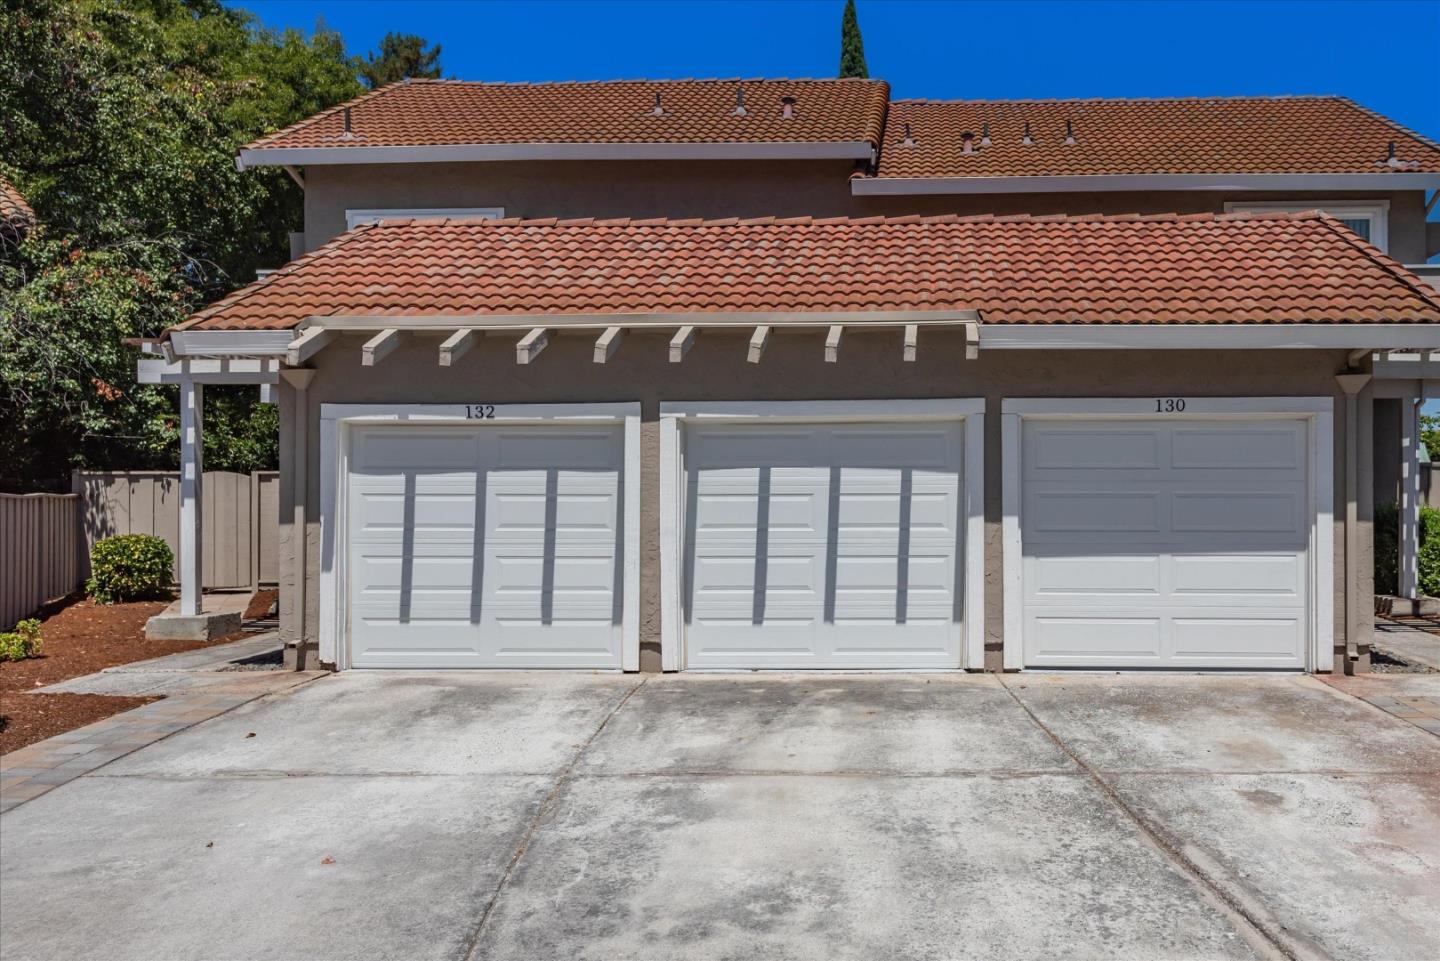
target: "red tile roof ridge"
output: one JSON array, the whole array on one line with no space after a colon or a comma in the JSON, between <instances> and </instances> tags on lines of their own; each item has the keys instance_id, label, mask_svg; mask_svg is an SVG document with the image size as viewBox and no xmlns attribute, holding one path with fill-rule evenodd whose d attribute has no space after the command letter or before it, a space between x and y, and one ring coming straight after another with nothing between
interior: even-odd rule
<instances>
[{"instance_id":1,"label":"red tile roof ridge","mask_svg":"<svg viewBox=\"0 0 1440 961\"><path fill-rule=\"evenodd\" d=\"M827 83L888 84L886 80L879 78L797 77L777 77L758 76L754 77L734 77L650 78L640 77L593 80L505 81L473 80L457 78L409 78L395 83L400 84L443 84L463 86L524 87L553 86L588 86L630 84L762 83Z\"/></svg>"},{"instance_id":2,"label":"red tile roof ridge","mask_svg":"<svg viewBox=\"0 0 1440 961\"><path fill-rule=\"evenodd\" d=\"M337 239L352 235L355 230L421 225L487 227L689 227L707 228L788 225L876 225L987 222L1007 223L1016 222L1075 223L1151 221L1156 222L1181 222L1333 219L1319 209L1296 211L1253 211L1176 213L1058 214L919 214L815 217L809 215L782 217L772 215L752 218L727 217L723 218L605 218L589 217L567 218L457 218L447 217L425 218L389 218L358 227ZM310 258L324 247L305 255ZM293 261L285 269L301 261Z\"/></svg>"},{"instance_id":3,"label":"red tile roof ridge","mask_svg":"<svg viewBox=\"0 0 1440 961\"><path fill-rule=\"evenodd\" d=\"M1324 221L1331 230L1340 236L1342 240L1359 250L1390 275L1413 288L1418 295L1431 306L1440 309L1440 288L1436 288L1385 254L1372 244L1341 223L1339 219L1327 213L1317 212L1314 219Z\"/></svg>"}]
</instances>

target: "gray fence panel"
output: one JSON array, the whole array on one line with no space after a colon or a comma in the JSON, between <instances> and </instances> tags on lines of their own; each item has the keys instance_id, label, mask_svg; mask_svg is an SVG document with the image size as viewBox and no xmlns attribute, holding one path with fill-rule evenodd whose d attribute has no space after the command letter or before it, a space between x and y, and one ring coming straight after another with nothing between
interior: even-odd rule
<instances>
[{"instance_id":1,"label":"gray fence panel","mask_svg":"<svg viewBox=\"0 0 1440 961\"><path fill-rule=\"evenodd\" d=\"M79 586L81 578L78 560L80 541L76 495L36 494L20 495L0 494L0 630L7 630L18 620L28 616L49 601L70 593Z\"/></svg>"}]
</instances>

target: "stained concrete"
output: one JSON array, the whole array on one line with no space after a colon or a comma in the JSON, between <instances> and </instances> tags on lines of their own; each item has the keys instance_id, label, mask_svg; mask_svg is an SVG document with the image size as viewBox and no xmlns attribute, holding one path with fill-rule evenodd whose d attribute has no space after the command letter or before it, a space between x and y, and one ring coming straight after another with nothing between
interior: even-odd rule
<instances>
[{"instance_id":1,"label":"stained concrete","mask_svg":"<svg viewBox=\"0 0 1440 961\"><path fill-rule=\"evenodd\" d=\"M1372 647L1399 660L1440 671L1440 635L1392 622L1382 621L1375 624Z\"/></svg>"},{"instance_id":2,"label":"stained concrete","mask_svg":"<svg viewBox=\"0 0 1440 961\"><path fill-rule=\"evenodd\" d=\"M1400 961L1440 956L1440 801L1440 738L1313 680L1290 677L957 677L936 675L683 677L348 674L321 679L197 726L61 786L0 817L0 958L380 958L455 959L977 958L994 959L1329 957Z\"/></svg>"},{"instance_id":3,"label":"stained concrete","mask_svg":"<svg viewBox=\"0 0 1440 961\"><path fill-rule=\"evenodd\" d=\"M115 773L207 776L259 771L304 774L318 772L372 776L483 774L553 774L569 763L580 746L639 680L633 676L562 673L483 674L410 672L392 673L353 671L320 679L302 696L244 707L208 725L205 737L175 738L115 765Z\"/></svg>"}]
</instances>

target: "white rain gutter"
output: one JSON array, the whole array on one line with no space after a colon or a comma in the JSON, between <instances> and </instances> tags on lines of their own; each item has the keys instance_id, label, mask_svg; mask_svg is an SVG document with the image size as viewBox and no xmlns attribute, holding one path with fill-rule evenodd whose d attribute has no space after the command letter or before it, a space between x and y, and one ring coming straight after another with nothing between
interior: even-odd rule
<instances>
[{"instance_id":1,"label":"white rain gutter","mask_svg":"<svg viewBox=\"0 0 1440 961\"><path fill-rule=\"evenodd\" d=\"M416 146L249 148L238 150L235 163L238 171L260 166L372 164L570 160L805 160L824 159L872 160L875 148L870 141L793 142L615 143L543 143L469 144Z\"/></svg>"}]
</instances>

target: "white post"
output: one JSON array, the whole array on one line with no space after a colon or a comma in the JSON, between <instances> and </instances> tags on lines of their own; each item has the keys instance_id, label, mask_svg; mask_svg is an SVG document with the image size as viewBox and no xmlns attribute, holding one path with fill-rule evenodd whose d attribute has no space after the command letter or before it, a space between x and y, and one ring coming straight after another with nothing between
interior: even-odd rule
<instances>
[{"instance_id":1,"label":"white post","mask_svg":"<svg viewBox=\"0 0 1440 961\"><path fill-rule=\"evenodd\" d=\"M202 612L202 562L203 540L202 522L203 434L203 386L189 378L180 384L180 402L181 478L180 489L179 560L182 616L199 616Z\"/></svg>"},{"instance_id":2,"label":"white post","mask_svg":"<svg viewBox=\"0 0 1440 961\"><path fill-rule=\"evenodd\" d=\"M1401 398L1400 477L1400 555L1398 565L1399 593L1401 597L1413 599L1418 597L1418 538L1420 485L1418 451L1420 402L1418 398Z\"/></svg>"}]
</instances>

